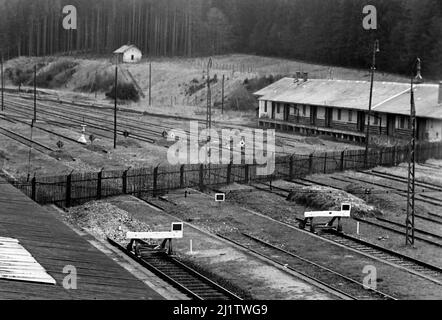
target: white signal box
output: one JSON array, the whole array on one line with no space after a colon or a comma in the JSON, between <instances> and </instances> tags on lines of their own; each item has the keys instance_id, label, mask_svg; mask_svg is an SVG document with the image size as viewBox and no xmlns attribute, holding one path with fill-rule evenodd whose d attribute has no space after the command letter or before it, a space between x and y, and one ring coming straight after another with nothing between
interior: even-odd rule
<instances>
[{"instance_id":1,"label":"white signal box","mask_svg":"<svg viewBox=\"0 0 442 320\"><path fill-rule=\"evenodd\" d=\"M335 218L336 217L341 218L339 217L344 217L349 218L350 216L351 208L351 204L347 203L343 203L341 206L341 210L339 211L315 211L305 212L304 215L305 218L327 217Z\"/></svg>"},{"instance_id":2,"label":"white signal box","mask_svg":"<svg viewBox=\"0 0 442 320\"><path fill-rule=\"evenodd\" d=\"M215 196L215 201L218 202L224 202L225 200L225 194L223 193L216 193Z\"/></svg>"},{"instance_id":3,"label":"white signal box","mask_svg":"<svg viewBox=\"0 0 442 320\"><path fill-rule=\"evenodd\" d=\"M139 240L152 239L178 239L183 238L183 223L181 222L173 222L171 225L171 231L157 232L127 232L126 235L126 239L132 240L135 239Z\"/></svg>"}]
</instances>

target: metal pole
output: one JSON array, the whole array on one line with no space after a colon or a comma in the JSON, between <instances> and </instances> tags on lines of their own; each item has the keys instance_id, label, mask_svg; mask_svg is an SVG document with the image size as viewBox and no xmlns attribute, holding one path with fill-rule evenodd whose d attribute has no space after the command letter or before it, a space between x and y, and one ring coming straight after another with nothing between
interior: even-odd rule
<instances>
[{"instance_id":1,"label":"metal pole","mask_svg":"<svg viewBox=\"0 0 442 320\"><path fill-rule=\"evenodd\" d=\"M149 106L151 106L151 84L152 76L151 78L152 74L151 63L149 65Z\"/></svg>"},{"instance_id":2,"label":"metal pole","mask_svg":"<svg viewBox=\"0 0 442 320\"><path fill-rule=\"evenodd\" d=\"M210 69L212 66L212 60L210 57L207 66L207 113L206 122L207 120L206 127L210 130L211 128L211 97L210 78ZM209 142L210 140L210 134L209 136Z\"/></svg>"},{"instance_id":3,"label":"metal pole","mask_svg":"<svg viewBox=\"0 0 442 320\"><path fill-rule=\"evenodd\" d=\"M37 102L36 85L36 79L37 67L35 64L34 69L34 116L33 120L34 122L36 121L37 113Z\"/></svg>"},{"instance_id":4,"label":"metal pole","mask_svg":"<svg viewBox=\"0 0 442 320\"><path fill-rule=\"evenodd\" d=\"M222 111L221 109L222 113L223 115L224 107L224 91L225 79L225 75L223 75L222 80Z\"/></svg>"},{"instance_id":5,"label":"metal pole","mask_svg":"<svg viewBox=\"0 0 442 320\"><path fill-rule=\"evenodd\" d=\"M114 117L114 149L116 149L117 137L117 95L118 77L118 64L116 64L115 71L115 82L114 87L115 85L115 92Z\"/></svg>"},{"instance_id":6,"label":"metal pole","mask_svg":"<svg viewBox=\"0 0 442 320\"><path fill-rule=\"evenodd\" d=\"M374 84L374 75L376 68L376 53L379 52L379 41L375 40L374 44L371 71L370 91L369 102L368 116L367 123L367 128L365 146L365 151L364 164L366 168L368 165L369 139L370 139L370 122L372 107L373 88Z\"/></svg>"},{"instance_id":7,"label":"metal pole","mask_svg":"<svg viewBox=\"0 0 442 320\"><path fill-rule=\"evenodd\" d=\"M4 109L4 75L3 58L3 53L2 51L1 62L1 101L1 106L2 112Z\"/></svg>"},{"instance_id":8,"label":"metal pole","mask_svg":"<svg viewBox=\"0 0 442 320\"><path fill-rule=\"evenodd\" d=\"M407 206L406 229L406 245L414 245L415 237L415 223L414 219L415 215L415 165L416 143L416 116L414 96L414 69L411 78L410 103L410 114L411 136L411 140L409 148L408 178L407 195ZM415 65L417 72L416 78L419 82L421 79L421 70L420 59L418 58Z\"/></svg>"}]
</instances>

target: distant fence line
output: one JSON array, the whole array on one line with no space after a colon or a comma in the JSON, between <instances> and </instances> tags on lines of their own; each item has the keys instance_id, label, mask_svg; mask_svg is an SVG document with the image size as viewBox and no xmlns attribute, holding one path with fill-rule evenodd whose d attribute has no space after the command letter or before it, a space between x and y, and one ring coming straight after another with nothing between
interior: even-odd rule
<instances>
[{"instance_id":1,"label":"distant fence line","mask_svg":"<svg viewBox=\"0 0 442 320\"><path fill-rule=\"evenodd\" d=\"M378 166L394 166L408 160L409 148L405 146L371 149L365 162L365 150L351 150L319 153L308 155L296 155L276 158L275 169L273 174L266 176L260 176L256 175L257 164L200 165L188 165L148 168L139 168L124 170L78 173L60 176L42 177L34 177L30 181L22 180L9 181L15 186L35 201L41 204L54 204L64 207L79 205L92 200L97 200L107 197L127 194L140 197L145 196L155 196L167 193L168 191L186 188L198 188L202 190L206 187L212 187L234 183L247 184L254 181L267 181L281 179L292 179L301 178L311 174L323 173L324 174L347 170L367 169ZM417 145L416 160L421 163L431 158L442 159L442 143L425 143Z\"/></svg>"}]
</instances>

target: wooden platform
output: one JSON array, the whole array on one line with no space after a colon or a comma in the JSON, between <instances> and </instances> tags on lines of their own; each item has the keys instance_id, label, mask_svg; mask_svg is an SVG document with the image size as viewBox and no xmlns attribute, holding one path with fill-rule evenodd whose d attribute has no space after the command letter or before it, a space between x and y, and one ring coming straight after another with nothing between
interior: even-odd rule
<instances>
[{"instance_id":1,"label":"wooden platform","mask_svg":"<svg viewBox=\"0 0 442 320\"><path fill-rule=\"evenodd\" d=\"M17 238L21 244L56 281L56 285L14 281L0 279L0 299L136 299L163 299L160 295L135 277L76 233L51 213L31 200L0 177L0 237ZM69 265L74 266L77 271L77 289L66 290L63 286L63 280L68 274L63 272L64 267Z\"/></svg>"}]
</instances>

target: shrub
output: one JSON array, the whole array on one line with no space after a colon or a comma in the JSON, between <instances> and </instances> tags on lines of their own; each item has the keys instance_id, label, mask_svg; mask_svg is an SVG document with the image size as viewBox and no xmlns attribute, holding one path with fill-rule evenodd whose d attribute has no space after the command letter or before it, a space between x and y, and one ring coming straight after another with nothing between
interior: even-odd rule
<instances>
[{"instance_id":1,"label":"shrub","mask_svg":"<svg viewBox=\"0 0 442 320\"><path fill-rule=\"evenodd\" d=\"M41 87L50 88L56 88L60 87L64 85L69 81L76 70L74 69L77 67L78 63L68 60L60 60L62 61L57 61L51 64L46 68L40 71L37 76L37 86Z\"/></svg>"},{"instance_id":2,"label":"shrub","mask_svg":"<svg viewBox=\"0 0 442 320\"><path fill-rule=\"evenodd\" d=\"M270 75L268 76L264 76L259 78L247 79L244 80L243 84L248 91L251 92L255 92L279 80L284 76L279 75L273 76L274 75Z\"/></svg>"},{"instance_id":3,"label":"shrub","mask_svg":"<svg viewBox=\"0 0 442 320\"><path fill-rule=\"evenodd\" d=\"M5 72L6 77L9 78L14 85L18 86L19 90L20 90L22 85L32 80L33 76L33 70L28 68L17 66L15 67L6 69Z\"/></svg>"},{"instance_id":4,"label":"shrub","mask_svg":"<svg viewBox=\"0 0 442 320\"><path fill-rule=\"evenodd\" d=\"M117 90L115 90L115 85L114 87L113 85L110 91L106 93L107 98L115 99L115 91L118 93L116 95L118 100L128 100L135 101L135 102L139 101L139 93L138 91L132 83L122 83L117 85Z\"/></svg>"},{"instance_id":5,"label":"shrub","mask_svg":"<svg viewBox=\"0 0 442 320\"><path fill-rule=\"evenodd\" d=\"M76 90L87 92L106 92L110 91L115 81L113 72L108 71L101 72L92 72L87 74L87 79L83 82L84 84L76 88Z\"/></svg>"},{"instance_id":6,"label":"shrub","mask_svg":"<svg viewBox=\"0 0 442 320\"><path fill-rule=\"evenodd\" d=\"M244 86L240 86L232 92L227 100L225 105L226 109L237 110L237 111L244 110L252 110L256 108L257 107L257 103L256 99L251 92L249 92Z\"/></svg>"}]
</instances>

